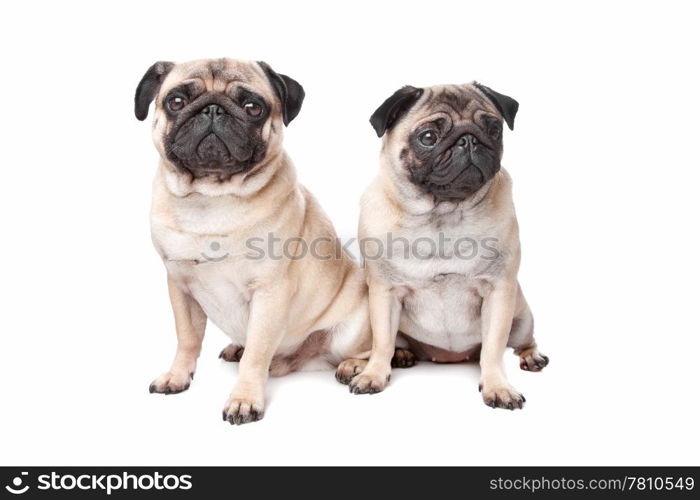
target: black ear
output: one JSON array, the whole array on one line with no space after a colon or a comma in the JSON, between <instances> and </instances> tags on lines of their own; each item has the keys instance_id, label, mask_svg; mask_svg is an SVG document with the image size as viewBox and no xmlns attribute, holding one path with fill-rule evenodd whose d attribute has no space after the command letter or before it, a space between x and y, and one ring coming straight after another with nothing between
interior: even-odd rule
<instances>
[{"instance_id":1,"label":"black ear","mask_svg":"<svg viewBox=\"0 0 700 500\"><path fill-rule=\"evenodd\" d=\"M384 102L370 117L370 123L374 129L378 137L382 137L386 131L390 129L399 118L419 99L423 92L423 89L418 88L411 86L404 86L387 99Z\"/></svg>"},{"instance_id":2,"label":"black ear","mask_svg":"<svg viewBox=\"0 0 700 500\"><path fill-rule=\"evenodd\" d=\"M289 124L299 113L305 96L304 88L295 80L283 74L279 74L272 69L267 63L260 61L258 63L264 71L280 100L282 104L283 120L285 126Z\"/></svg>"},{"instance_id":3,"label":"black ear","mask_svg":"<svg viewBox=\"0 0 700 500\"><path fill-rule=\"evenodd\" d=\"M164 79L174 66L172 62L159 61L152 65L143 76L136 90L135 99L135 114L137 119L141 121L145 120L148 114L149 105L155 98Z\"/></svg>"},{"instance_id":4,"label":"black ear","mask_svg":"<svg viewBox=\"0 0 700 500\"><path fill-rule=\"evenodd\" d=\"M502 115L510 129L513 130L514 126L514 119L519 107L519 103L511 97L501 94L487 87L474 81L474 85L485 94L494 105L495 105Z\"/></svg>"}]
</instances>

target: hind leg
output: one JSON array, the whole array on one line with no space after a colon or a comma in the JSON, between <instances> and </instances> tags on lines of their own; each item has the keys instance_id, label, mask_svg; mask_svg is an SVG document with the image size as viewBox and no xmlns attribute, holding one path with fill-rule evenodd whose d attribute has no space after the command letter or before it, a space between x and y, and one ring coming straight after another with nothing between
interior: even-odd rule
<instances>
[{"instance_id":1,"label":"hind leg","mask_svg":"<svg viewBox=\"0 0 700 500\"><path fill-rule=\"evenodd\" d=\"M516 355L520 356L520 367L522 370L535 372L540 371L549 363L549 358L545 355L539 352L534 337L534 320L530 309L526 303L523 309L513 320L508 342L508 346L513 348Z\"/></svg>"},{"instance_id":2,"label":"hind leg","mask_svg":"<svg viewBox=\"0 0 700 500\"><path fill-rule=\"evenodd\" d=\"M414 366L416 362L416 357L414 353L408 349L402 348L397 347L394 352L391 362L391 366L394 368L408 368Z\"/></svg>"}]
</instances>

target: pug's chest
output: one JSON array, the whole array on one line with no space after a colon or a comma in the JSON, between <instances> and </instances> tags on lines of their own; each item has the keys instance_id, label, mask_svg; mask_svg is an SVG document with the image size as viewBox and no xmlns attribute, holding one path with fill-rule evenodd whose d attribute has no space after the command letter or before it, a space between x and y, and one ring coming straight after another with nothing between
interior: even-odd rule
<instances>
[{"instance_id":1,"label":"pug's chest","mask_svg":"<svg viewBox=\"0 0 700 500\"><path fill-rule=\"evenodd\" d=\"M196 233L177 228L173 228L163 224L152 222L151 227L152 240L156 250L166 264L172 262L199 264L220 262L244 254L244 247L227 234L211 233Z\"/></svg>"},{"instance_id":2,"label":"pug's chest","mask_svg":"<svg viewBox=\"0 0 700 500\"><path fill-rule=\"evenodd\" d=\"M425 242L423 252L417 244L407 255L394 253L390 258L383 259L380 265L384 274L399 293L402 305L400 320L400 329L402 333L423 343L452 352L466 352L481 342L481 310L484 296L490 292L492 280L500 273L502 265L501 254L494 245L494 250L486 250L483 245L484 236L478 236L459 242L459 237L454 235L440 243L440 235L423 235L419 237ZM457 248L463 242L463 248Z\"/></svg>"},{"instance_id":3,"label":"pug's chest","mask_svg":"<svg viewBox=\"0 0 700 500\"><path fill-rule=\"evenodd\" d=\"M437 347L450 352L464 352L481 342L481 311L483 298L490 288L489 280L474 272L474 268L467 266L434 264L430 266L420 265L398 266L403 276L394 285L399 292L402 306L399 329L406 335L428 345Z\"/></svg>"},{"instance_id":4,"label":"pug's chest","mask_svg":"<svg viewBox=\"0 0 700 500\"><path fill-rule=\"evenodd\" d=\"M446 293L453 289L474 288L497 277L504 269L504 251L497 236L489 232L478 231L468 227L462 228L458 227L442 229L430 228L412 229L388 235L382 242L382 248L377 259L382 274L394 285L404 285L412 289L431 288ZM374 260L371 255L365 257Z\"/></svg>"},{"instance_id":5,"label":"pug's chest","mask_svg":"<svg viewBox=\"0 0 700 500\"><path fill-rule=\"evenodd\" d=\"M209 235L193 234L167 228L154 226L152 232L153 242L167 270L169 277L201 306L206 315L216 326L241 345L245 345L245 335L251 297L250 283L254 280L249 271L252 266L246 266L246 260L237 245L224 235Z\"/></svg>"}]
</instances>

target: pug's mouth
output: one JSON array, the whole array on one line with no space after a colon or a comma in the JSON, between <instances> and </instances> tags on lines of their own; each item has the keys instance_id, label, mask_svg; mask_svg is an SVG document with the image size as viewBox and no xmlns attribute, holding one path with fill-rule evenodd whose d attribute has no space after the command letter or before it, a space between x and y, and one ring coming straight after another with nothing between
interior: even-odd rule
<instances>
[{"instance_id":1,"label":"pug's mouth","mask_svg":"<svg viewBox=\"0 0 700 500\"><path fill-rule=\"evenodd\" d=\"M218 137L216 133L212 131L207 134L197 143L196 147L190 148L188 152L176 142L173 147L172 151L175 157L186 165L192 167L196 167L202 170L221 170L231 163L233 159L230 151L222 139Z\"/></svg>"},{"instance_id":2,"label":"pug's mouth","mask_svg":"<svg viewBox=\"0 0 700 500\"><path fill-rule=\"evenodd\" d=\"M231 157L231 153L224 142L213 132L211 132L201 140L196 149L197 157L202 161L207 162L205 161L215 162L219 160L229 161Z\"/></svg>"},{"instance_id":3,"label":"pug's mouth","mask_svg":"<svg viewBox=\"0 0 700 500\"><path fill-rule=\"evenodd\" d=\"M471 162L467 162L466 164L455 167L453 166L434 168L428 177L429 184L436 186L443 189L450 189L457 186L472 185L482 185L486 180L484 174L478 166Z\"/></svg>"},{"instance_id":4,"label":"pug's mouth","mask_svg":"<svg viewBox=\"0 0 700 500\"><path fill-rule=\"evenodd\" d=\"M214 131L211 131L200 140L196 147L187 152L176 142L172 145L170 158L178 167L190 173L193 177L198 178L209 176L216 177L220 180L225 180L236 174L249 170L253 165L248 162L242 162L235 158L232 152L226 144Z\"/></svg>"},{"instance_id":5,"label":"pug's mouth","mask_svg":"<svg viewBox=\"0 0 700 500\"><path fill-rule=\"evenodd\" d=\"M464 200L477 191L493 177L498 169L498 166L480 165L469 161L460 164L436 165L427 172L411 171L410 180L424 191L434 196L437 201L460 201Z\"/></svg>"}]
</instances>

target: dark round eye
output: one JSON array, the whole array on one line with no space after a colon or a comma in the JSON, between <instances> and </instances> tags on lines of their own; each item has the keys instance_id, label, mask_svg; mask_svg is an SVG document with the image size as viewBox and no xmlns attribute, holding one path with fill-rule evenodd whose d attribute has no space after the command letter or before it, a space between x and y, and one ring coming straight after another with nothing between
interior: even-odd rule
<instances>
[{"instance_id":1,"label":"dark round eye","mask_svg":"<svg viewBox=\"0 0 700 500\"><path fill-rule=\"evenodd\" d=\"M488 132L489 136L495 140L498 140L501 136L502 132L502 128L501 124L496 122L492 122L488 127Z\"/></svg>"},{"instance_id":2,"label":"dark round eye","mask_svg":"<svg viewBox=\"0 0 700 500\"><path fill-rule=\"evenodd\" d=\"M257 103L252 101L247 101L243 106L246 112L250 116L255 117L259 117L262 113L263 109L261 105Z\"/></svg>"},{"instance_id":3,"label":"dark round eye","mask_svg":"<svg viewBox=\"0 0 700 500\"><path fill-rule=\"evenodd\" d=\"M428 147L433 147L437 143L438 139L438 135L436 131L431 129L423 132L419 135L418 139L421 145Z\"/></svg>"},{"instance_id":4,"label":"dark round eye","mask_svg":"<svg viewBox=\"0 0 700 500\"><path fill-rule=\"evenodd\" d=\"M174 96L169 98L167 102L168 108L172 111L178 111L184 108L187 103L183 97L178 96Z\"/></svg>"}]
</instances>

